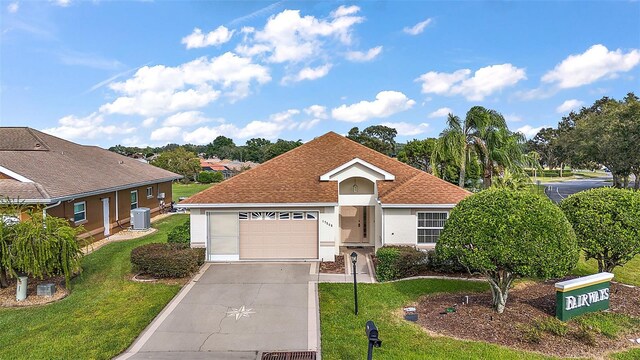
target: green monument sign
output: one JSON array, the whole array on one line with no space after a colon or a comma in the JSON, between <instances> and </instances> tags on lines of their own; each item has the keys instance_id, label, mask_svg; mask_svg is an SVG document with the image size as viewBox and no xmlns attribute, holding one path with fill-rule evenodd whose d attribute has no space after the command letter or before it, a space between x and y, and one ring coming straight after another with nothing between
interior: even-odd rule
<instances>
[{"instance_id":1,"label":"green monument sign","mask_svg":"<svg viewBox=\"0 0 640 360\"><path fill-rule=\"evenodd\" d=\"M555 284L556 292L556 317L562 321L566 321L573 317L589 312L604 310L609 309L610 283L614 275L610 273L603 272L598 274L583 277L561 282Z\"/></svg>"}]
</instances>

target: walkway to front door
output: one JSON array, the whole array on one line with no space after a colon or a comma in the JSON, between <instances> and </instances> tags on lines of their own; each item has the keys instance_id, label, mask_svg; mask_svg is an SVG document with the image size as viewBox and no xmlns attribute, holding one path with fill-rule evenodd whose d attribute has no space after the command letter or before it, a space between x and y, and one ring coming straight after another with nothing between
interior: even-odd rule
<instances>
[{"instance_id":1,"label":"walkway to front door","mask_svg":"<svg viewBox=\"0 0 640 360\"><path fill-rule=\"evenodd\" d=\"M205 272L180 293L141 335L121 359L255 359L264 351L316 351L318 347L318 329L315 284L311 283L310 264L296 263L252 263L208 264Z\"/></svg>"}]
</instances>

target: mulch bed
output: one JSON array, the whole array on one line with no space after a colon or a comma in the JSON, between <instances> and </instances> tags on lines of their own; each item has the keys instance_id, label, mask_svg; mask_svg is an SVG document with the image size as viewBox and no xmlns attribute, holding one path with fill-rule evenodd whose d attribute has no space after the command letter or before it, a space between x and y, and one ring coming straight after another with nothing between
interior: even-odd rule
<instances>
[{"instance_id":1,"label":"mulch bed","mask_svg":"<svg viewBox=\"0 0 640 360\"><path fill-rule=\"evenodd\" d=\"M418 323L431 333L462 339L484 341L519 349L538 352L548 355L567 357L601 357L607 353L635 346L629 339L640 338L640 330L621 336L617 339L611 339L593 332L595 344L586 345L583 337L580 341L580 327L576 322L570 321L568 334L564 336L556 336L543 331L538 343L527 340L526 329L531 329L536 321L555 317L555 281L541 283L533 282L520 283L510 291L506 308L503 314L497 314L491 307L491 292L479 293L438 294L421 298L416 306L419 316ZM633 288L618 284L611 284L611 303L609 311L640 318L640 288ZM449 307L455 307L455 312L444 315L442 313ZM462 305L463 297L469 295L469 305Z\"/></svg>"},{"instance_id":2,"label":"mulch bed","mask_svg":"<svg viewBox=\"0 0 640 360\"><path fill-rule=\"evenodd\" d=\"M9 287L0 289L0 307L24 307L47 304L63 299L69 294L68 290L64 287L65 281L63 276L57 276L40 280L40 279L29 278L27 282L27 298L22 301L16 301L16 284L17 280L12 278L8 279ZM43 283L54 283L56 287L56 291L53 296L49 297L45 296L37 296L37 285Z\"/></svg>"},{"instance_id":3,"label":"mulch bed","mask_svg":"<svg viewBox=\"0 0 640 360\"><path fill-rule=\"evenodd\" d=\"M337 274L345 274L345 256L342 254L335 257L335 262L320 262L320 273Z\"/></svg>"}]
</instances>

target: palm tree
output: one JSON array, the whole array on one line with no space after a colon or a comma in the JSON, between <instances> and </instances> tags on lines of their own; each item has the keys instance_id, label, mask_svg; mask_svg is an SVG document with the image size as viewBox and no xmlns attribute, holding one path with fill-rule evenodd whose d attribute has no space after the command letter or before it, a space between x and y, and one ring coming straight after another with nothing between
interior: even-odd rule
<instances>
[{"instance_id":1,"label":"palm tree","mask_svg":"<svg viewBox=\"0 0 640 360\"><path fill-rule=\"evenodd\" d=\"M455 159L455 164L460 168L459 179L459 186L464 188L465 182L466 166L474 153L482 160L484 167L484 178L489 178L489 185L483 181L486 188L490 185L490 180L493 169L492 155L494 144L497 144L499 132L507 128L505 119L497 111L474 105L467 113L464 121L452 114L448 114L447 127L440 135L433 156L436 160L450 158Z\"/></svg>"}]
</instances>

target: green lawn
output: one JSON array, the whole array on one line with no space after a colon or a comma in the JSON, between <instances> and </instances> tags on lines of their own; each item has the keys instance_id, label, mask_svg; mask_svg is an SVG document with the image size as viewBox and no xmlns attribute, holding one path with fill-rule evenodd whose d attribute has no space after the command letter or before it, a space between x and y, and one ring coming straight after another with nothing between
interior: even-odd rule
<instances>
[{"instance_id":1,"label":"green lawn","mask_svg":"<svg viewBox=\"0 0 640 360\"><path fill-rule=\"evenodd\" d=\"M129 254L133 248L145 243L166 241L166 235L169 230L187 220L187 215L174 215L152 224L160 231L145 237L134 240L109 244L84 258L82 264L84 272L71 282L72 292L68 297L56 303L38 307L19 309L0 309L0 359L109 359L125 350L139 334L175 295L181 287L176 285L146 284L129 281L127 277L130 272Z\"/></svg>"},{"instance_id":2,"label":"green lawn","mask_svg":"<svg viewBox=\"0 0 640 360\"><path fill-rule=\"evenodd\" d=\"M636 286L640 286L640 254L622 267L618 267L614 269L614 280L620 282ZM594 260L585 261L584 256L581 257L576 268L573 272L574 275L584 276L594 274L598 272L597 262Z\"/></svg>"},{"instance_id":3,"label":"green lawn","mask_svg":"<svg viewBox=\"0 0 640 360\"><path fill-rule=\"evenodd\" d=\"M212 186L214 184L199 184L191 183L189 184L173 183L172 187L173 199L177 202L180 197L189 197Z\"/></svg>"},{"instance_id":4,"label":"green lawn","mask_svg":"<svg viewBox=\"0 0 640 360\"><path fill-rule=\"evenodd\" d=\"M367 342L364 329L367 320L373 320L379 328L382 347L374 350L374 359L426 359L459 360L524 359L554 359L538 354L514 350L484 342L455 340L447 337L431 337L418 325L402 320L398 311L404 306L415 302L421 295L440 292L454 292L467 293L477 291L485 291L489 288L485 283L477 282L423 279L379 284L359 284L360 315L353 315L353 288L351 284L339 284L323 283L319 284L320 301L321 337L322 355L324 359L361 359L366 356ZM622 360L638 359L640 350L636 349L615 355L611 358Z\"/></svg>"}]
</instances>

